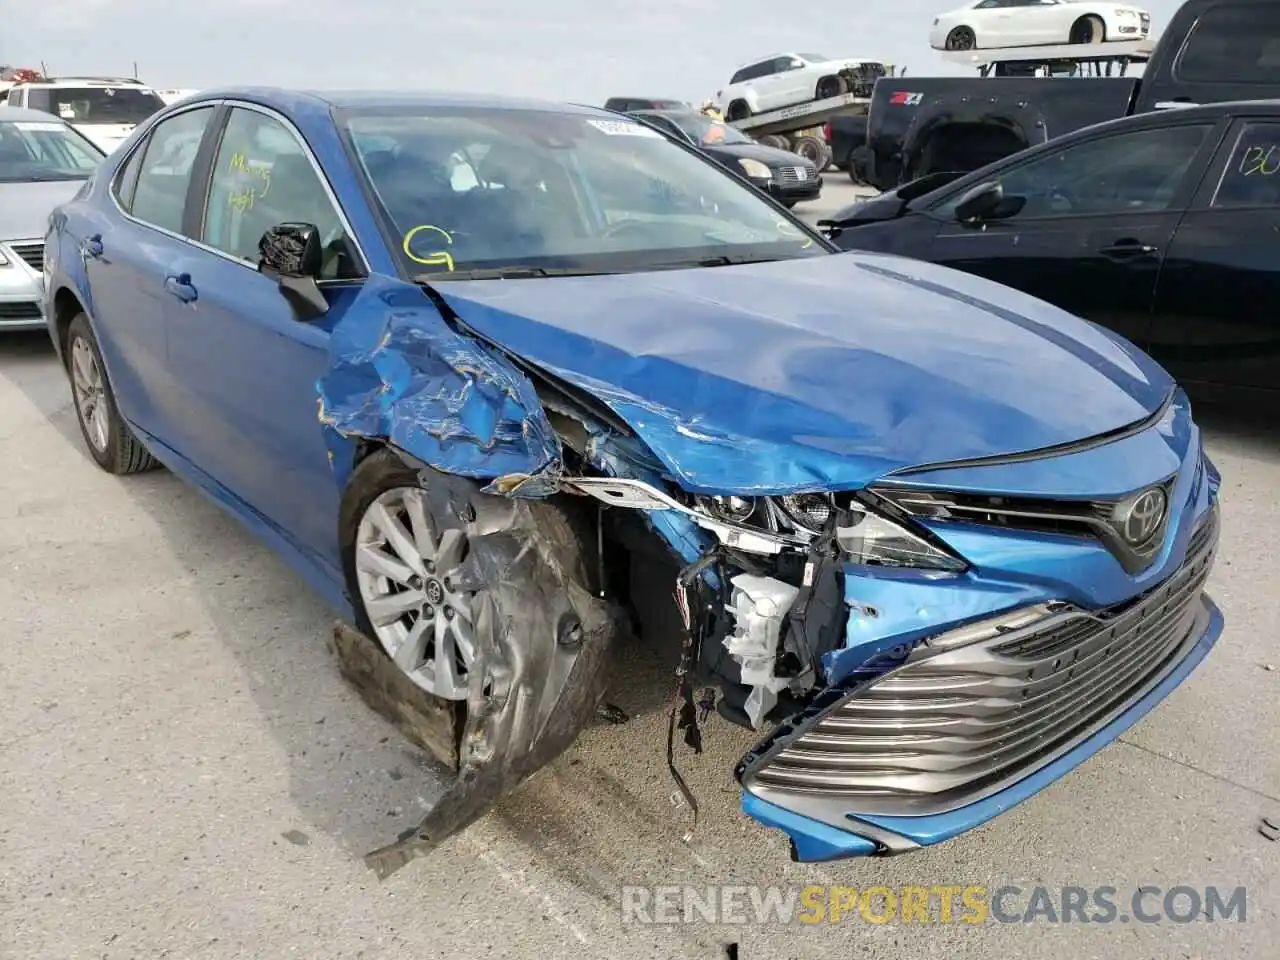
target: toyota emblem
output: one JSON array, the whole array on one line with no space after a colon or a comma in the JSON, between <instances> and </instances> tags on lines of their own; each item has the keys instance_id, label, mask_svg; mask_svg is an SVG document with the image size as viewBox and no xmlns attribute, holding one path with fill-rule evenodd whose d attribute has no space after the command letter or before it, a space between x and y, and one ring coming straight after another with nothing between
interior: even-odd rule
<instances>
[{"instance_id":1,"label":"toyota emblem","mask_svg":"<svg viewBox=\"0 0 1280 960\"><path fill-rule=\"evenodd\" d=\"M1117 526L1122 537L1130 546L1138 546L1147 542L1159 530L1164 519L1167 507L1167 498L1165 492L1158 488L1152 488L1139 493L1117 512Z\"/></svg>"}]
</instances>

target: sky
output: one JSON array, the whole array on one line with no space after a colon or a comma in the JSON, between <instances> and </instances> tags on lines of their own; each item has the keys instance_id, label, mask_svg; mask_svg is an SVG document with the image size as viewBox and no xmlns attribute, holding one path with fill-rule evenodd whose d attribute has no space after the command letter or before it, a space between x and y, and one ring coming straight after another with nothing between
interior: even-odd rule
<instances>
[{"instance_id":1,"label":"sky","mask_svg":"<svg viewBox=\"0 0 1280 960\"><path fill-rule=\"evenodd\" d=\"M800 4L766 0L623 0L459 0L457 6L372 0L212 0L0 0L0 64L38 67L42 60L53 74L131 75L136 61L139 77L155 87L202 88L225 85L260 84L320 89L407 88L515 94L597 104L610 95L669 97L696 102L714 95L740 63L790 50L885 61L908 69L908 75L973 75L972 69L948 63L926 43L933 16L960 5L946 0L808 0ZM1156 34L1167 24L1179 0L1146 0Z\"/></svg>"}]
</instances>

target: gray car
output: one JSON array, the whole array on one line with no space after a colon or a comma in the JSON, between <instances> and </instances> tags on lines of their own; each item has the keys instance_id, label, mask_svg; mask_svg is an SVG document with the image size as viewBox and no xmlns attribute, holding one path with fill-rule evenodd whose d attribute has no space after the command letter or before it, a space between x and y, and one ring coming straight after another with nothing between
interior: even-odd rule
<instances>
[{"instance_id":1,"label":"gray car","mask_svg":"<svg viewBox=\"0 0 1280 960\"><path fill-rule=\"evenodd\" d=\"M43 112L0 106L0 331L45 329L42 308L44 284L43 269L44 239L48 218L55 206L72 198L105 154L62 120Z\"/></svg>"}]
</instances>

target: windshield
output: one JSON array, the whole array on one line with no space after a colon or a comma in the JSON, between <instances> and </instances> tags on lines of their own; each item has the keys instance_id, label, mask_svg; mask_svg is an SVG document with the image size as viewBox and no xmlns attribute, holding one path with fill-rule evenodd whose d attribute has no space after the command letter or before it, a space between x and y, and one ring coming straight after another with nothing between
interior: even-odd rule
<instances>
[{"instance_id":1,"label":"windshield","mask_svg":"<svg viewBox=\"0 0 1280 960\"><path fill-rule=\"evenodd\" d=\"M47 121L0 121L0 182L20 182L87 179L104 155L81 136L61 122Z\"/></svg>"},{"instance_id":2,"label":"windshield","mask_svg":"<svg viewBox=\"0 0 1280 960\"><path fill-rule=\"evenodd\" d=\"M640 123L625 119L547 111L464 108L442 108L428 112L339 113L339 119L410 275L463 279L476 271L571 272L612 273L688 265L791 258L829 253L818 236L770 203L752 187Z\"/></svg>"},{"instance_id":3,"label":"windshield","mask_svg":"<svg viewBox=\"0 0 1280 960\"><path fill-rule=\"evenodd\" d=\"M747 144L756 142L735 128L705 115L695 114L670 115L670 119L688 136L695 141L704 145L725 144Z\"/></svg>"},{"instance_id":4,"label":"windshield","mask_svg":"<svg viewBox=\"0 0 1280 960\"><path fill-rule=\"evenodd\" d=\"M92 124L138 124L166 105L163 99L149 89L125 87L50 87L31 91L31 105L43 110L71 123Z\"/></svg>"}]
</instances>

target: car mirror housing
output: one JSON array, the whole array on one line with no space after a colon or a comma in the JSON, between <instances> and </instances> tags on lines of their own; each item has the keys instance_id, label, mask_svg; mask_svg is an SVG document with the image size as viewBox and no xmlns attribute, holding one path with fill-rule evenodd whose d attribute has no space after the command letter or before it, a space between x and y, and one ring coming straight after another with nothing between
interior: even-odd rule
<instances>
[{"instance_id":1,"label":"car mirror housing","mask_svg":"<svg viewBox=\"0 0 1280 960\"><path fill-rule=\"evenodd\" d=\"M976 224L990 218L997 209L1003 199L1003 187L998 181L988 181L974 186L966 191L954 209L955 219L961 223Z\"/></svg>"},{"instance_id":2,"label":"car mirror housing","mask_svg":"<svg viewBox=\"0 0 1280 960\"><path fill-rule=\"evenodd\" d=\"M328 310L328 303L317 283L322 267L322 252L319 231L315 225L307 223L281 223L266 230L259 242L259 272L275 277L282 294L289 302L298 318L305 321L324 315Z\"/></svg>"}]
</instances>

